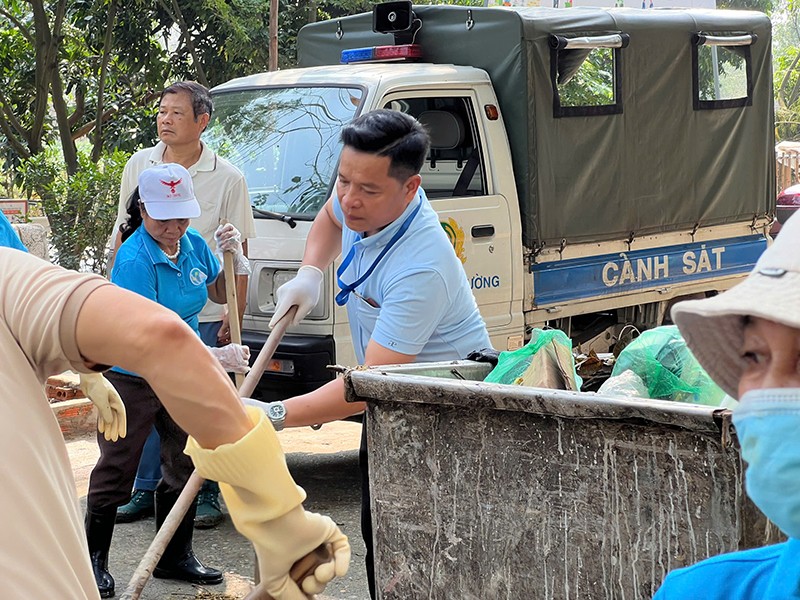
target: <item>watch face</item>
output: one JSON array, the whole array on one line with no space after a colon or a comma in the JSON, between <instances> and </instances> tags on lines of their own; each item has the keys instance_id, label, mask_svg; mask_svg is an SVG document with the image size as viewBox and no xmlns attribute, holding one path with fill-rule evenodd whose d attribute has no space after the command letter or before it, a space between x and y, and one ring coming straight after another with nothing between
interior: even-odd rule
<instances>
[{"instance_id":1,"label":"watch face","mask_svg":"<svg viewBox=\"0 0 800 600\"><path fill-rule=\"evenodd\" d=\"M286 409L282 403L277 403L275 404L271 404L268 409L268 414L269 418L275 420L279 420L284 418L286 413Z\"/></svg>"}]
</instances>

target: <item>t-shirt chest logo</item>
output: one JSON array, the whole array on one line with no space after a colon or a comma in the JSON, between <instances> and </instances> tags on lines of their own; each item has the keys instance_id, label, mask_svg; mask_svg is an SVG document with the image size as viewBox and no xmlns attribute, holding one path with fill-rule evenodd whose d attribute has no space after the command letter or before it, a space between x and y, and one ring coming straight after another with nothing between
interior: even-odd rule
<instances>
[{"instance_id":1,"label":"t-shirt chest logo","mask_svg":"<svg viewBox=\"0 0 800 600\"><path fill-rule=\"evenodd\" d=\"M207 275L199 268L195 267L190 271L189 276L190 281L193 285L198 286L204 284L207 279Z\"/></svg>"}]
</instances>

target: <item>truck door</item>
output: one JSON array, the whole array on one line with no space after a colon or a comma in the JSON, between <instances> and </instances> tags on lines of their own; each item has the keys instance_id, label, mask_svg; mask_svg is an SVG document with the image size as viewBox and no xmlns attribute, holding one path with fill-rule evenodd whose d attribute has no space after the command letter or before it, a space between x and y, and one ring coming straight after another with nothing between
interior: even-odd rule
<instances>
[{"instance_id":1,"label":"truck door","mask_svg":"<svg viewBox=\"0 0 800 600\"><path fill-rule=\"evenodd\" d=\"M462 263L473 292L496 348L507 349L507 328L512 322L512 285L513 269L509 204L504 196L492 193L486 167L486 147L482 140L476 117L476 99L470 91L427 91L394 93L385 98L383 107L405 112L417 118L427 129L431 137L431 149L421 172L423 187Z\"/></svg>"}]
</instances>

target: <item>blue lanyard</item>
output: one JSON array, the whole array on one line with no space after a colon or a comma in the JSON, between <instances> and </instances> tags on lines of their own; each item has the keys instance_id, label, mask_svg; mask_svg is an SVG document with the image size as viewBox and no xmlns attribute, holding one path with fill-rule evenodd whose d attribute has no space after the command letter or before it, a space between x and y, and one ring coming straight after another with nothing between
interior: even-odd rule
<instances>
[{"instance_id":1,"label":"blue lanyard","mask_svg":"<svg viewBox=\"0 0 800 600\"><path fill-rule=\"evenodd\" d=\"M342 281L341 276L352 261L355 255L356 245L352 246L346 257L337 270L337 281L341 290L336 296L335 300L338 306L344 306L348 299L349 294L365 281L371 274L378 264L386 254L408 229L412 221L419 211L422 206L422 200L420 197L420 202L411 214L407 217L375 260L365 273L352 284L347 284Z\"/></svg>"}]
</instances>

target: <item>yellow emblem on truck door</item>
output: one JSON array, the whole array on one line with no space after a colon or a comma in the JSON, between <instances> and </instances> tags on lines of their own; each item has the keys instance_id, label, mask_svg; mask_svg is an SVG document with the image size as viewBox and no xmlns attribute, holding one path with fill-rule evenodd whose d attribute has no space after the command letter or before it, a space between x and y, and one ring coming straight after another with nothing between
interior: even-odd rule
<instances>
[{"instance_id":1,"label":"yellow emblem on truck door","mask_svg":"<svg viewBox=\"0 0 800 600\"><path fill-rule=\"evenodd\" d=\"M457 222L452 218L448 218L446 222L440 222L446 234L454 248L457 257L461 260L462 264L466 264L466 256L464 250L464 231Z\"/></svg>"}]
</instances>

